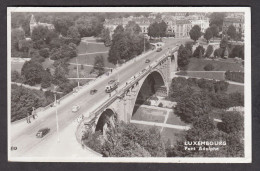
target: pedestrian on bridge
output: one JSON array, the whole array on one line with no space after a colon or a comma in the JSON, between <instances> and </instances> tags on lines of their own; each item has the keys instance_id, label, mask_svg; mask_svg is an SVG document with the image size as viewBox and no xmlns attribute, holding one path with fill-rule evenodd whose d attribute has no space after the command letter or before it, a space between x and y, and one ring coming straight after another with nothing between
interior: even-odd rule
<instances>
[{"instance_id":1,"label":"pedestrian on bridge","mask_svg":"<svg viewBox=\"0 0 260 171\"><path fill-rule=\"evenodd\" d=\"M30 116L28 112L27 118L27 122L28 124L31 123L30 118Z\"/></svg>"}]
</instances>

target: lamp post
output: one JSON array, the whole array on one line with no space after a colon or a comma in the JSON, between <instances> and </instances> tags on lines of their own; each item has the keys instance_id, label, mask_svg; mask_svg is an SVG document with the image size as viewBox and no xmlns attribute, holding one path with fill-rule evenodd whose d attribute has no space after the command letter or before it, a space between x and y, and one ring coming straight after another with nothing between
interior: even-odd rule
<instances>
[{"instance_id":1,"label":"lamp post","mask_svg":"<svg viewBox=\"0 0 260 171\"><path fill-rule=\"evenodd\" d=\"M55 101L55 106L56 120L57 133L58 139L58 144L60 142L59 133L59 129L58 118L58 114L57 107L58 103L57 105L56 93L54 93Z\"/></svg>"},{"instance_id":2,"label":"lamp post","mask_svg":"<svg viewBox=\"0 0 260 171\"><path fill-rule=\"evenodd\" d=\"M78 80L77 78L78 82L78 88L79 86L79 76L78 63L77 58L76 56L76 60L77 70L77 76Z\"/></svg>"},{"instance_id":3,"label":"lamp post","mask_svg":"<svg viewBox=\"0 0 260 171\"><path fill-rule=\"evenodd\" d=\"M32 115L35 120L35 114L34 107L31 108L33 109L32 114Z\"/></svg>"},{"instance_id":4,"label":"lamp post","mask_svg":"<svg viewBox=\"0 0 260 171\"><path fill-rule=\"evenodd\" d=\"M145 33L144 35L144 54L145 52Z\"/></svg>"}]
</instances>

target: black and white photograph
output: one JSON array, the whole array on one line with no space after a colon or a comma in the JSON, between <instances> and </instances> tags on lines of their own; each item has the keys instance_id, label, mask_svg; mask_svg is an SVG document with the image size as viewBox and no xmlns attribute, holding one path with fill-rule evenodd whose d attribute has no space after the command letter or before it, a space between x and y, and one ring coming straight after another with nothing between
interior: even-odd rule
<instances>
[{"instance_id":1,"label":"black and white photograph","mask_svg":"<svg viewBox=\"0 0 260 171\"><path fill-rule=\"evenodd\" d=\"M251 17L250 7L7 7L7 35L8 53L7 57L8 75L8 161L43 162L122 162L189 163L252 163L251 132Z\"/></svg>"}]
</instances>

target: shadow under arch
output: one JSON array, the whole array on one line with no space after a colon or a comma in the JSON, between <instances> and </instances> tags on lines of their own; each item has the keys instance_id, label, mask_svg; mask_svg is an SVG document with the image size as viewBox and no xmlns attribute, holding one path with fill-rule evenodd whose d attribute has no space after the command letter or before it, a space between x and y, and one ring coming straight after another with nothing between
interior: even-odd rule
<instances>
[{"instance_id":1,"label":"shadow under arch","mask_svg":"<svg viewBox=\"0 0 260 171\"><path fill-rule=\"evenodd\" d=\"M142 85L137 94L134 105L133 111L131 117L135 114L141 104L145 104L147 100L152 98L153 96L157 94L158 96L158 92L161 91L161 88L165 89L167 94L166 82L164 78L162 73L157 70L156 70L152 72L145 78L145 79ZM136 104L139 104L137 107Z\"/></svg>"},{"instance_id":2,"label":"shadow under arch","mask_svg":"<svg viewBox=\"0 0 260 171\"><path fill-rule=\"evenodd\" d=\"M103 133L106 128L112 126L114 127L115 121L114 121L116 116L115 112L111 109L109 109L109 108L105 110L100 116L98 120L96 125L95 132L100 131Z\"/></svg>"}]
</instances>

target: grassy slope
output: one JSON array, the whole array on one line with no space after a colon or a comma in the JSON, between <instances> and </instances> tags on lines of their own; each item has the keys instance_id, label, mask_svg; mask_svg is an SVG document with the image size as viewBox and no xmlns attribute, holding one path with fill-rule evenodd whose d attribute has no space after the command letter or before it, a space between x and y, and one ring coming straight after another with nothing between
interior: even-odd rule
<instances>
[{"instance_id":1,"label":"grassy slope","mask_svg":"<svg viewBox=\"0 0 260 171\"><path fill-rule=\"evenodd\" d=\"M206 78L220 80L225 80L225 77L224 72L206 72L208 71L202 72L191 72L193 71L189 72L189 71L187 72L180 72L176 74L179 75L183 75L193 77Z\"/></svg>"},{"instance_id":2,"label":"grassy slope","mask_svg":"<svg viewBox=\"0 0 260 171\"><path fill-rule=\"evenodd\" d=\"M21 73L21 69L22 69L24 63L22 62L15 62L11 63L11 71L16 71L20 73Z\"/></svg>"},{"instance_id":3,"label":"grassy slope","mask_svg":"<svg viewBox=\"0 0 260 171\"><path fill-rule=\"evenodd\" d=\"M154 122L163 123L164 121L166 112L164 111L157 110L153 109L144 108L140 107L138 107L138 110L137 107L135 107L136 111L133 115L132 118L132 120L138 120L143 121Z\"/></svg>"},{"instance_id":4,"label":"grassy slope","mask_svg":"<svg viewBox=\"0 0 260 171\"><path fill-rule=\"evenodd\" d=\"M87 52L87 53L104 52L109 51L109 47L107 47L102 44L92 44L90 43L86 45L87 44L83 42L82 41L78 47L78 54L83 54ZM113 68L116 66L113 64L108 62L107 57L108 59L108 53L98 53L100 54L95 54L79 55L78 58L78 63L83 64L93 65L95 60L95 57L98 55L102 55L104 57L104 61L105 67ZM72 63L75 63L77 59L73 58L69 61Z\"/></svg>"},{"instance_id":5,"label":"grassy slope","mask_svg":"<svg viewBox=\"0 0 260 171\"><path fill-rule=\"evenodd\" d=\"M99 44L89 43L87 44L83 42L82 41L78 47L78 53L80 54L84 53L88 52L86 53L100 52L104 52L109 50L109 47L107 47L103 44Z\"/></svg>"},{"instance_id":6,"label":"grassy slope","mask_svg":"<svg viewBox=\"0 0 260 171\"><path fill-rule=\"evenodd\" d=\"M228 88L227 93L240 92L242 94L244 94L244 86L237 85L231 84L229 84Z\"/></svg>"},{"instance_id":7,"label":"grassy slope","mask_svg":"<svg viewBox=\"0 0 260 171\"><path fill-rule=\"evenodd\" d=\"M243 70L243 68L239 65L241 64L233 63L223 62L219 61L205 60L206 59L191 58L188 67L187 71L204 71L204 66L208 64L212 64L214 67L214 71L225 71L229 70L232 71L236 71Z\"/></svg>"},{"instance_id":8,"label":"grassy slope","mask_svg":"<svg viewBox=\"0 0 260 171\"><path fill-rule=\"evenodd\" d=\"M180 117L179 117L175 114L172 112L170 112L166 123L168 124L179 125L186 126L187 124L182 121L181 121Z\"/></svg>"}]
</instances>

